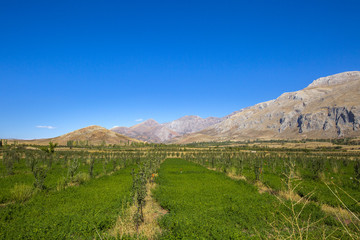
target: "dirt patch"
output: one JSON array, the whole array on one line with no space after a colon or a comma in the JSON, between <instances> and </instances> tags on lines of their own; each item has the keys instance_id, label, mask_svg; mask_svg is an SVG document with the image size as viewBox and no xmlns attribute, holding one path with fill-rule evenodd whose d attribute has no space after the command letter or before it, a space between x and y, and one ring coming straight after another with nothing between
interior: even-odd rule
<instances>
[{"instance_id":1,"label":"dirt patch","mask_svg":"<svg viewBox=\"0 0 360 240\"><path fill-rule=\"evenodd\" d=\"M121 238L124 236L133 236L144 237L147 239L154 239L161 233L161 229L158 223L158 219L167 213L152 197L151 192L157 185L154 183L147 183L147 196L145 199L145 206L143 210L144 217L144 221L139 227L137 232L135 222L133 218L136 212L136 208L134 205L130 205L124 206L122 214L118 219L114 228L110 230L110 235Z\"/></svg>"}]
</instances>

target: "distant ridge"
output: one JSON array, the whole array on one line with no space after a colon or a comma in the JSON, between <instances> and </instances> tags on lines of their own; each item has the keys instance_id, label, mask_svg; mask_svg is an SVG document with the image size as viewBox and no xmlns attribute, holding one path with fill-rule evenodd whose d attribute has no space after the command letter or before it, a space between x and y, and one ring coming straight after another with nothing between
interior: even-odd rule
<instances>
[{"instance_id":1,"label":"distant ridge","mask_svg":"<svg viewBox=\"0 0 360 240\"><path fill-rule=\"evenodd\" d=\"M214 124L219 123L223 119L214 117L202 118L198 116L190 115L192 116L185 116L171 122L167 123L161 124L152 119L147 120L143 122L128 128L126 127L115 127L110 130L124 135L144 141L158 143L163 142L167 142L176 137L182 136L182 135L199 131Z\"/></svg>"},{"instance_id":2,"label":"distant ridge","mask_svg":"<svg viewBox=\"0 0 360 240\"><path fill-rule=\"evenodd\" d=\"M285 93L276 99L261 103L248 107L229 115L225 120L209 127L201 131L174 138L172 142L183 143L210 141L220 141L258 139L301 139L305 138L320 139L347 137L360 137L360 71L351 71L320 78L312 82L309 86L302 90L294 92Z\"/></svg>"}]
</instances>

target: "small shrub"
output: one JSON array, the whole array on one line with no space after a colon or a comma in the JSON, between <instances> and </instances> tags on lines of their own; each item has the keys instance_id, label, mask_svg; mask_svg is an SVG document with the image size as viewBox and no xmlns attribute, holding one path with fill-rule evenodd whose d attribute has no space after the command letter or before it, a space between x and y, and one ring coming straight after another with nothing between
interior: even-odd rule
<instances>
[{"instance_id":1,"label":"small shrub","mask_svg":"<svg viewBox=\"0 0 360 240\"><path fill-rule=\"evenodd\" d=\"M229 173L233 175L238 175L238 171L239 172L237 168L233 167L231 167Z\"/></svg>"},{"instance_id":2,"label":"small shrub","mask_svg":"<svg viewBox=\"0 0 360 240\"><path fill-rule=\"evenodd\" d=\"M16 184L12 190L11 191L11 199L15 201L15 202L22 203L29 199L30 199L33 194L33 189L31 186L23 184Z\"/></svg>"},{"instance_id":3,"label":"small shrub","mask_svg":"<svg viewBox=\"0 0 360 240\"><path fill-rule=\"evenodd\" d=\"M43 167L36 167L34 171L35 182L34 183L34 187L39 189L41 190L45 189L45 187L44 182L47 175L47 172L45 168Z\"/></svg>"},{"instance_id":4,"label":"small shrub","mask_svg":"<svg viewBox=\"0 0 360 240\"><path fill-rule=\"evenodd\" d=\"M90 180L90 175L87 173L81 172L77 174L73 177L72 182L75 183L81 184L85 182Z\"/></svg>"},{"instance_id":5,"label":"small shrub","mask_svg":"<svg viewBox=\"0 0 360 240\"><path fill-rule=\"evenodd\" d=\"M79 165L79 163L77 159L74 159L74 160L70 162L68 169L68 176L70 179L74 179L73 178L75 174L78 169Z\"/></svg>"},{"instance_id":6,"label":"small shrub","mask_svg":"<svg viewBox=\"0 0 360 240\"><path fill-rule=\"evenodd\" d=\"M61 177L57 182L57 186L56 187L57 191L60 191L65 189L67 185L67 179L65 177Z\"/></svg>"}]
</instances>

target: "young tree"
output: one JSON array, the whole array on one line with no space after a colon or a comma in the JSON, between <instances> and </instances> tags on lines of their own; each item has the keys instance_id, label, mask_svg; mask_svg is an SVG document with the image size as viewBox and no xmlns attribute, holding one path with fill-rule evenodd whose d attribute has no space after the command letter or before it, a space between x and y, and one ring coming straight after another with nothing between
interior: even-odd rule
<instances>
[{"instance_id":1,"label":"young tree","mask_svg":"<svg viewBox=\"0 0 360 240\"><path fill-rule=\"evenodd\" d=\"M68 142L67 140L67 145L71 150L74 145L74 141L73 140L69 140Z\"/></svg>"},{"instance_id":2,"label":"young tree","mask_svg":"<svg viewBox=\"0 0 360 240\"><path fill-rule=\"evenodd\" d=\"M46 176L47 176L46 169L42 167L36 167L33 173L35 178L34 187L39 189L41 190L45 189L45 185L44 184Z\"/></svg>"}]
</instances>

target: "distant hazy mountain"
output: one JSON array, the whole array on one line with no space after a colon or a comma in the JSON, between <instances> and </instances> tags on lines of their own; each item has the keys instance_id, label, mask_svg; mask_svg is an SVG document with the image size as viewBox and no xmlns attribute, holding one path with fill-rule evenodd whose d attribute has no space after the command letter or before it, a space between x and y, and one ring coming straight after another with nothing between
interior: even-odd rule
<instances>
[{"instance_id":1,"label":"distant hazy mountain","mask_svg":"<svg viewBox=\"0 0 360 240\"><path fill-rule=\"evenodd\" d=\"M314 139L327 138L350 137L356 137L360 136L360 71L341 73L334 75L317 79L306 88L296 92L285 93L276 99L261 103L241 110L227 116L224 120L201 131L173 139L179 143L183 143L209 141L244 140L249 139L295 139L310 138Z\"/></svg>"},{"instance_id":2,"label":"distant hazy mountain","mask_svg":"<svg viewBox=\"0 0 360 240\"><path fill-rule=\"evenodd\" d=\"M183 117L168 123L161 124L152 119L147 120L141 123L128 128L126 127L115 127L110 130L124 135L144 141L153 142L166 142L172 139L172 138L181 136L184 134L200 131L214 124L219 123L223 119L214 117L205 118L205 119L198 116L185 116Z\"/></svg>"}]
</instances>

